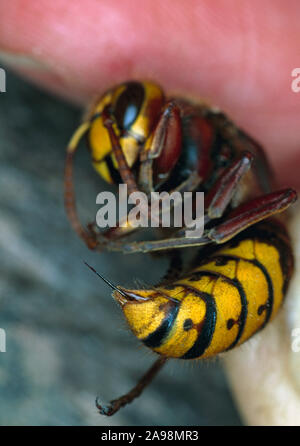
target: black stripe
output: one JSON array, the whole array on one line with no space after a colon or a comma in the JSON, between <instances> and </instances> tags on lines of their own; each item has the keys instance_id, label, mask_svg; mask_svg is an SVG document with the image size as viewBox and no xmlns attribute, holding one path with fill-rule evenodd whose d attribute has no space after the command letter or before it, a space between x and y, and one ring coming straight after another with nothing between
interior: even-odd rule
<instances>
[{"instance_id":1,"label":"black stripe","mask_svg":"<svg viewBox=\"0 0 300 446\"><path fill-rule=\"evenodd\" d=\"M249 259L232 255L220 254L222 255L217 255L211 258L214 259L220 259L237 260L235 261L242 260L252 264L259 268L262 272L267 282L268 288L268 298L266 304L266 315L265 320L261 327L260 326L261 330L268 322L271 316L273 308L274 302L274 291L272 281L270 276L265 266L260 262L256 259Z\"/></svg>"},{"instance_id":2,"label":"black stripe","mask_svg":"<svg viewBox=\"0 0 300 446\"><path fill-rule=\"evenodd\" d=\"M122 181L119 171L114 167L111 157L111 155L107 155L104 159L104 160L106 163L113 181L115 184L119 184L123 182Z\"/></svg>"},{"instance_id":3,"label":"black stripe","mask_svg":"<svg viewBox=\"0 0 300 446\"><path fill-rule=\"evenodd\" d=\"M263 273L264 274L267 281L268 287L268 299L266 305L266 317L264 323L262 324L261 329L265 327L265 326L268 322L271 316L273 308L274 302L274 291L272 281L270 276L267 270L264 265L257 260L256 259L252 262L259 268L260 268Z\"/></svg>"},{"instance_id":4,"label":"black stripe","mask_svg":"<svg viewBox=\"0 0 300 446\"><path fill-rule=\"evenodd\" d=\"M254 234L253 238L254 238L261 242L274 247L278 251L279 255L281 268L284 278L282 293L285 296L287 289L293 270L294 261L289 238L288 234L285 228L282 223L273 219L269 219L252 228L251 228Z\"/></svg>"},{"instance_id":5,"label":"black stripe","mask_svg":"<svg viewBox=\"0 0 300 446\"><path fill-rule=\"evenodd\" d=\"M282 292L285 297L287 289L293 270L293 264L294 264L292 251L288 235L286 229L283 224L272 218L268 218L266 221L262 221L246 229L230 240L223 246L232 248L238 246L242 241L247 240L258 241L274 247L279 253L281 269L283 274L284 280ZM220 247L216 245L208 245L199 249L191 265L191 269L193 269L207 263L207 260L216 255L220 251Z\"/></svg>"},{"instance_id":6,"label":"black stripe","mask_svg":"<svg viewBox=\"0 0 300 446\"><path fill-rule=\"evenodd\" d=\"M238 279L232 279L220 273L212 271L197 271L192 273L188 276L188 280L199 280L199 278L206 276L216 277L217 278L221 278L235 287L238 291L240 296L241 304L241 312L239 318L239 327L238 332L236 338L233 342L227 349L228 350L233 348L239 341L243 333L247 317L248 311L248 304L245 292L241 283Z\"/></svg>"},{"instance_id":7,"label":"black stripe","mask_svg":"<svg viewBox=\"0 0 300 446\"><path fill-rule=\"evenodd\" d=\"M179 359L193 359L198 358L203 355L203 354L210 344L215 330L216 318L217 317L216 306L214 297L210 294L205 292L200 291L193 287L182 283L178 283L177 285L180 286L194 294L204 301L206 305L206 311L205 316L204 323L193 346Z\"/></svg>"},{"instance_id":8,"label":"black stripe","mask_svg":"<svg viewBox=\"0 0 300 446\"><path fill-rule=\"evenodd\" d=\"M173 325L178 313L179 309L179 304L171 302L168 302L168 306L166 311L166 315L163 321L159 327L153 332L141 341L146 345L151 348L156 348L160 347L166 337L169 333Z\"/></svg>"},{"instance_id":9,"label":"black stripe","mask_svg":"<svg viewBox=\"0 0 300 446\"><path fill-rule=\"evenodd\" d=\"M293 256L288 234L283 224L277 220L269 217L267 220L257 223L239 234L230 241L229 241L227 246L233 247L238 245L242 240L248 239L257 240L270 246L273 246L278 251L280 258L280 263L284 278L283 291L282 289L283 295L285 295L293 270Z\"/></svg>"}]
</instances>

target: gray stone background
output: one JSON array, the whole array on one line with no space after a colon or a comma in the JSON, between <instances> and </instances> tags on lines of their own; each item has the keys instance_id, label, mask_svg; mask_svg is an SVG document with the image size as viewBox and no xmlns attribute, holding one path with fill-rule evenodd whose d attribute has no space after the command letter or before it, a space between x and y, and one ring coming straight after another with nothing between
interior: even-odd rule
<instances>
[{"instance_id":1,"label":"gray stone background","mask_svg":"<svg viewBox=\"0 0 300 446\"><path fill-rule=\"evenodd\" d=\"M102 254L90 252L71 230L63 209L63 174L65 147L70 136L80 120L82 112L7 72L7 92L0 95L0 253L1 257L0 278L0 327L6 330L7 342L7 353L0 353L0 425L240 425L241 421L231 396L220 362L189 362L171 361L140 398L111 418L103 417L97 413L94 403L95 396L99 395L106 402L128 391L154 360L152 353L139 345L125 325L121 312L110 296L110 290L82 264L85 259L114 283L132 287L137 279L148 284L155 283L166 269L167 261L163 259L152 259L144 255L124 256L118 253ZM81 149L76 159L76 182L82 218L85 222L96 213L95 195L107 187L93 171L87 151Z\"/></svg>"}]
</instances>

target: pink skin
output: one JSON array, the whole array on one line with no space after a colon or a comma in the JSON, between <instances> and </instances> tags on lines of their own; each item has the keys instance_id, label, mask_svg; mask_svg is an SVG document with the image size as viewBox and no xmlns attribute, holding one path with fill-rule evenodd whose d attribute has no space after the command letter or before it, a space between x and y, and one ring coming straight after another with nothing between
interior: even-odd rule
<instances>
[{"instance_id":1,"label":"pink skin","mask_svg":"<svg viewBox=\"0 0 300 446\"><path fill-rule=\"evenodd\" d=\"M85 104L96 94L100 94L111 85L129 79L153 79L170 91L197 97L203 97L230 114L234 120L264 144L281 184L300 188L300 178L297 167L300 163L300 95L291 91L292 69L300 65L299 54L300 29L299 25L300 5L297 0L272 0L244 2L232 0L219 0L212 2L169 0L115 0L105 1L91 0L67 2L63 0L11 0L7 2L0 2L0 52L6 53L3 60L9 65L30 79L67 98Z\"/></svg>"}]
</instances>

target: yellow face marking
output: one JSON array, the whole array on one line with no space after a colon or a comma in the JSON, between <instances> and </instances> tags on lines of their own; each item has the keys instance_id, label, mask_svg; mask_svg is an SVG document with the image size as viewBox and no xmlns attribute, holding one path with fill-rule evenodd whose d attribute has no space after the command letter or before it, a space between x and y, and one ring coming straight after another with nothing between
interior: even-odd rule
<instances>
[{"instance_id":1,"label":"yellow face marking","mask_svg":"<svg viewBox=\"0 0 300 446\"><path fill-rule=\"evenodd\" d=\"M93 166L95 169L101 176L106 182L112 184L113 182L109 169L106 162L104 161L103 161L99 163L93 163Z\"/></svg>"},{"instance_id":2,"label":"yellow face marking","mask_svg":"<svg viewBox=\"0 0 300 446\"><path fill-rule=\"evenodd\" d=\"M102 161L111 151L111 146L109 137L108 133L106 129L103 125L102 117L100 115L90 123L90 130L88 134L89 145L90 145L93 160ZM94 104L88 112L86 118L87 120L91 120L95 115L102 113L103 109L111 103L112 99L112 91L109 91L99 100Z\"/></svg>"},{"instance_id":3,"label":"yellow face marking","mask_svg":"<svg viewBox=\"0 0 300 446\"><path fill-rule=\"evenodd\" d=\"M90 130L88 134L89 144L91 149L92 159L99 161L103 160L106 156L110 154L112 150L109 135L107 129L104 127L102 117L100 116L92 122ZM116 126L114 126L115 131L118 133Z\"/></svg>"},{"instance_id":4,"label":"yellow face marking","mask_svg":"<svg viewBox=\"0 0 300 446\"><path fill-rule=\"evenodd\" d=\"M138 157L140 149L140 144L139 140L144 141L148 138L157 120L161 108L163 104L163 94L160 88L154 84L144 81L143 85L145 96L142 106L135 121L131 127L128 134L120 137L120 132L116 124L113 125L115 133L119 138L119 142L129 167L133 166ZM112 155L112 161L114 166L118 171L118 165L112 152L112 148L108 132L103 123L102 117L100 116L91 121L88 137L93 159L99 162L105 159L108 155ZM89 112L88 117L90 119L96 114L102 112L105 106L109 105L113 108L120 96L127 88L126 84L123 84L106 94L93 109ZM107 181L112 183L111 175L108 175L107 169L102 166L98 167L94 165L98 173Z\"/></svg>"},{"instance_id":5,"label":"yellow face marking","mask_svg":"<svg viewBox=\"0 0 300 446\"><path fill-rule=\"evenodd\" d=\"M139 144L135 138L131 136L127 135L128 136L122 137L120 139L120 144L122 149L125 156L125 158L129 167L132 167L136 160L137 160L140 148Z\"/></svg>"},{"instance_id":6,"label":"yellow face marking","mask_svg":"<svg viewBox=\"0 0 300 446\"><path fill-rule=\"evenodd\" d=\"M164 98L161 88L156 85L152 83L147 82L143 82L143 85L145 93L145 99L139 114L137 118L132 127L133 132L142 137L146 139L150 134L153 129L154 124L153 119L155 114L155 122L157 119L157 113L161 108L163 104ZM151 110L155 107L156 113Z\"/></svg>"}]
</instances>

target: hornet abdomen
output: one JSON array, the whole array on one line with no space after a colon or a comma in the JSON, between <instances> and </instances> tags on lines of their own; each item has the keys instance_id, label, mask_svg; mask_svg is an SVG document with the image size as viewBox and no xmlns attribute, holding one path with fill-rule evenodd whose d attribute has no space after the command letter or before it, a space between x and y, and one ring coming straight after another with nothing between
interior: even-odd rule
<instances>
[{"instance_id":1,"label":"hornet abdomen","mask_svg":"<svg viewBox=\"0 0 300 446\"><path fill-rule=\"evenodd\" d=\"M277 313L285 295L293 267L293 260L288 236L283 226L275 221L269 220L252 227L218 249L213 248L209 254L200 253L203 260L198 256L198 265L173 283L146 290L128 290L120 287L122 295L115 291L114 296L120 303L130 327L137 338L154 351L166 357L190 359L211 357L241 344L266 325Z\"/></svg>"}]
</instances>

